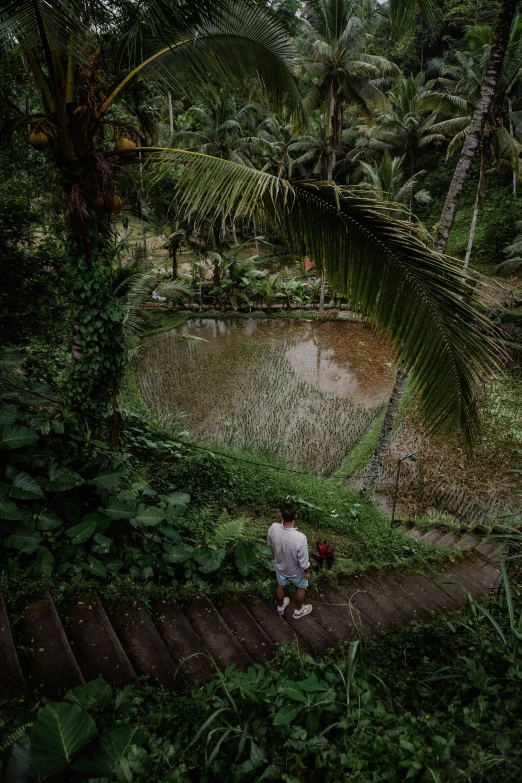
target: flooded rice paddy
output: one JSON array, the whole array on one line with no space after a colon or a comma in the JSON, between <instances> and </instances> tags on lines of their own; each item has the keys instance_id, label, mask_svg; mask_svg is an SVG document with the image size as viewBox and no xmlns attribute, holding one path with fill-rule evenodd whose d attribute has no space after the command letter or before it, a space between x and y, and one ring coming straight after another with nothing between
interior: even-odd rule
<instances>
[{"instance_id":1,"label":"flooded rice paddy","mask_svg":"<svg viewBox=\"0 0 522 783\"><path fill-rule=\"evenodd\" d=\"M389 396L394 380L393 354L384 339L374 334L364 324L345 321L309 322L287 320L194 318L180 327L145 340L140 355L140 388L145 403L159 416L183 412L192 438L198 442L224 442L274 454L317 473L330 473L338 468L347 454L372 425ZM201 337L204 342L179 339L180 335Z\"/></svg>"}]
</instances>

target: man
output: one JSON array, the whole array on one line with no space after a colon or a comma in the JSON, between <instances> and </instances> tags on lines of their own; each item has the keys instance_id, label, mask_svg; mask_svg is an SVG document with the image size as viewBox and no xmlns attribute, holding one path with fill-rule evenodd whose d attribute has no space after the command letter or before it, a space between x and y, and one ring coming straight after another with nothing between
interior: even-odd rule
<instances>
[{"instance_id":1,"label":"man","mask_svg":"<svg viewBox=\"0 0 522 783\"><path fill-rule=\"evenodd\" d=\"M282 506L282 523L273 523L268 532L267 543L274 553L277 582L276 596L278 601L278 612L282 616L289 603L289 598L285 596L285 587L289 581L296 587L296 606L293 613L294 619L299 619L311 613L312 605L303 603L308 585L310 564L307 541L306 536L296 529L297 512L293 503L287 503Z\"/></svg>"}]
</instances>

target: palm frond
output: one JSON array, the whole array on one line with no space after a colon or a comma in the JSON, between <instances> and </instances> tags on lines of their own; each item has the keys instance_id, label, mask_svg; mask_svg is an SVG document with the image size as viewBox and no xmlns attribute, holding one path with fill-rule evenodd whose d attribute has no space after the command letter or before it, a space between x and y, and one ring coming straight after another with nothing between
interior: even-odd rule
<instances>
[{"instance_id":1,"label":"palm frond","mask_svg":"<svg viewBox=\"0 0 522 783\"><path fill-rule=\"evenodd\" d=\"M386 332L400 359L412 375L413 385L423 407L429 429L448 433L458 428L472 441L479 432L477 396L484 378L498 366L500 351L494 337L494 327L475 305L474 288L462 275L461 267L447 258L437 255L422 242L420 232L412 225L392 218L381 203L371 199L364 193L326 183L300 182L294 186L269 174L191 152L150 148L149 154L183 166L176 198L193 215L202 218L218 214L221 221L225 215L262 214L285 239L293 256L314 258L317 268L324 268L331 285L349 299L351 308L369 318L376 328Z\"/></svg>"},{"instance_id":2,"label":"palm frond","mask_svg":"<svg viewBox=\"0 0 522 783\"><path fill-rule=\"evenodd\" d=\"M59 51L74 55L81 60L85 59L82 49L85 39L86 28L82 5L78 0L54 0L50 2L43 0L0 0L0 41L6 51L18 56L40 46L44 38L52 51Z\"/></svg>"},{"instance_id":3,"label":"palm frond","mask_svg":"<svg viewBox=\"0 0 522 783\"><path fill-rule=\"evenodd\" d=\"M188 91L201 97L208 96L209 85L222 86L226 84L248 94L256 84L263 96L269 99L277 109L285 104L290 107L299 122L304 122L304 114L301 99L293 71L296 59L295 51L284 32L273 20L260 10L250 5L233 4L229 13L222 12L215 24L203 24L190 33L173 35L166 46L157 41L149 56L127 76L108 99L105 111L124 84L134 75L141 71L147 74L164 89L182 92Z\"/></svg>"}]
</instances>

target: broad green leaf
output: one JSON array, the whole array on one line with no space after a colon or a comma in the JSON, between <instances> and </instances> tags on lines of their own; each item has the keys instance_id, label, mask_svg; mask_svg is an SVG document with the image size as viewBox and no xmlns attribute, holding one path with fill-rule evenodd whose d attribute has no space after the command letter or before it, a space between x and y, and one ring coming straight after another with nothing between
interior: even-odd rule
<instances>
[{"instance_id":1,"label":"broad green leaf","mask_svg":"<svg viewBox=\"0 0 522 783\"><path fill-rule=\"evenodd\" d=\"M14 425L5 426L0 433L0 448L11 450L30 445L36 442L40 437L32 430L26 427Z\"/></svg>"},{"instance_id":2,"label":"broad green leaf","mask_svg":"<svg viewBox=\"0 0 522 783\"><path fill-rule=\"evenodd\" d=\"M107 569L112 572L118 572L124 565L123 561L112 555L104 557L104 562Z\"/></svg>"},{"instance_id":3,"label":"broad green leaf","mask_svg":"<svg viewBox=\"0 0 522 783\"><path fill-rule=\"evenodd\" d=\"M11 404L5 404L0 407L0 428L4 428L8 425L14 424L16 417L17 413L17 409L15 405Z\"/></svg>"},{"instance_id":4,"label":"broad green leaf","mask_svg":"<svg viewBox=\"0 0 522 783\"><path fill-rule=\"evenodd\" d=\"M273 722L275 726L281 726L290 724L299 714L303 712L303 708L299 706L298 707L294 707L290 705L286 705L279 710L275 717Z\"/></svg>"},{"instance_id":5,"label":"broad green leaf","mask_svg":"<svg viewBox=\"0 0 522 783\"><path fill-rule=\"evenodd\" d=\"M39 528L44 531L52 530L63 525L63 520L54 512L48 509L45 509L40 512L38 519L39 519Z\"/></svg>"},{"instance_id":6,"label":"broad green leaf","mask_svg":"<svg viewBox=\"0 0 522 783\"><path fill-rule=\"evenodd\" d=\"M93 522L81 522L65 531L67 536L71 538L71 543L77 545L83 543L91 537L96 532L96 524Z\"/></svg>"},{"instance_id":7,"label":"broad green leaf","mask_svg":"<svg viewBox=\"0 0 522 783\"><path fill-rule=\"evenodd\" d=\"M160 495L161 500L165 501L168 505L177 506L185 506L189 504L190 500L190 496L188 493L180 492L175 492L165 495Z\"/></svg>"},{"instance_id":8,"label":"broad green leaf","mask_svg":"<svg viewBox=\"0 0 522 783\"><path fill-rule=\"evenodd\" d=\"M34 783L34 777L30 771L29 766L29 760L30 740L28 734L24 734L13 746L6 771L6 780L10 783Z\"/></svg>"},{"instance_id":9,"label":"broad green leaf","mask_svg":"<svg viewBox=\"0 0 522 783\"><path fill-rule=\"evenodd\" d=\"M130 520L132 525L136 527L146 526L145 527L157 525L166 518L165 517L163 510L157 507L139 503L137 510L137 512L134 517Z\"/></svg>"},{"instance_id":10,"label":"broad green leaf","mask_svg":"<svg viewBox=\"0 0 522 783\"><path fill-rule=\"evenodd\" d=\"M76 472L56 463L52 463L49 465L48 472L49 480L45 482L44 487L47 491L66 491L84 483L83 478Z\"/></svg>"},{"instance_id":11,"label":"broad green leaf","mask_svg":"<svg viewBox=\"0 0 522 783\"><path fill-rule=\"evenodd\" d=\"M99 467L94 476L90 477L86 479L86 484L95 486L112 493L119 489L122 481L126 478L127 470L121 466L115 466L112 462L108 462Z\"/></svg>"},{"instance_id":12,"label":"broad green leaf","mask_svg":"<svg viewBox=\"0 0 522 783\"><path fill-rule=\"evenodd\" d=\"M296 683L290 680L285 680L283 685L286 696L295 700L306 703L307 699L306 698Z\"/></svg>"},{"instance_id":13,"label":"broad green leaf","mask_svg":"<svg viewBox=\"0 0 522 783\"><path fill-rule=\"evenodd\" d=\"M87 559L87 563L83 563L83 567L91 573L93 573L95 576L104 577L107 575L107 569L102 562L91 555L89 555Z\"/></svg>"},{"instance_id":14,"label":"broad green leaf","mask_svg":"<svg viewBox=\"0 0 522 783\"><path fill-rule=\"evenodd\" d=\"M130 519L135 515L137 506L135 501L130 500L126 498L122 498L118 496L114 496L109 499L109 501L105 508L100 509L110 518L114 520L125 519Z\"/></svg>"},{"instance_id":15,"label":"broad green leaf","mask_svg":"<svg viewBox=\"0 0 522 783\"><path fill-rule=\"evenodd\" d=\"M65 696L66 701L76 704L83 709L88 710L106 705L110 701L112 694L112 689L101 677L86 684L70 689Z\"/></svg>"},{"instance_id":16,"label":"broad green leaf","mask_svg":"<svg viewBox=\"0 0 522 783\"><path fill-rule=\"evenodd\" d=\"M32 554L38 550L41 542L43 540L41 536L37 535L23 534L12 534L9 538L4 540L4 544L7 546L11 546L19 551L29 555Z\"/></svg>"},{"instance_id":17,"label":"broad green leaf","mask_svg":"<svg viewBox=\"0 0 522 783\"><path fill-rule=\"evenodd\" d=\"M162 524L158 529L161 533L167 537L170 541L181 542L182 539L180 534L172 525L166 524Z\"/></svg>"},{"instance_id":18,"label":"broad green leaf","mask_svg":"<svg viewBox=\"0 0 522 783\"><path fill-rule=\"evenodd\" d=\"M257 568L258 564L255 548L251 545L245 542L239 542L234 549L234 559L239 572L243 576L248 576Z\"/></svg>"},{"instance_id":19,"label":"broad green leaf","mask_svg":"<svg viewBox=\"0 0 522 783\"><path fill-rule=\"evenodd\" d=\"M17 505L13 502L4 498L0 498L0 519L9 520L13 521L22 519L21 513Z\"/></svg>"},{"instance_id":20,"label":"broad green leaf","mask_svg":"<svg viewBox=\"0 0 522 783\"><path fill-rule=\"evenodd\" d=\"M17 471L13 466L9 466L6 470L6 478L12 483L8 494L12 497L20 499L36 499L44 497L44 493L39 485L33 477L26 473L21 471Z\"/></svg>"},{"instance_id":21,"label":"broad green leaf","mask_svg":"<svg viewBox=\"0 0 522 783\"><path fill-rule=\"evenodd\" d=\"M100 554L109 554L112 542L112 539L105 536L101 533L95 533L94 538L96 545L92 547L92 551L94 551Z\"/></svg>"},{"instance_id":22,"label":"broad green leaf","mask_svg":"<svg viewBox=\"0 0 522 783\"><path fill-rule=\"evenodd\" d=\"M41 574L44 576L49 576L52 572L54 564L54 557L50 550L46 546L41 546L38 551L35 565L34 567L36 572Z\"/></svg>"},{"instance_id":23,"label":"broad green leaf","mask_svg":"<svg viewBox=\"0 0 522 783\"><path fill-rule=\"evenodd\" d=\"M298 682L297 684L299 688L309 693L323 691L327 691L329 687L326 682L318 680L317 676L314 673L306 679Z\"/></svg>"},{"instance_id":24,"label":"broad green leaf","mask_svg":"<svg viewBox=\"0 0 522 783\"><path fill-rule=\"evenodd\" d=\"M121 760L129 750L131 745L139 746L146 740L146 734L136 725L126 725L114 729L103 736L98 746L90 757L79 759L74 765L75 771L86 774L101 776L112 776Z\"/></svg>"},{"instance_id":25,"label":"broad green leaf","mask_svg":"<svg viewBox=\"0 0 522 783\"><path fill-rule=\"evenodd\" d=\"M163 554L163 559L167 562L176 564L185 562L193 556L194 551L194 547L186 544L178 544L180 545L170 547L168 553Z\"/></svg>"},{"instance_id":26,"label":"broad green leaf","mask_svg":"<svg viewBox=\"0 0 522 783\"><path fill-rule=\"evenodd\" d=\"M30 751L30 766L43 780L67 769L75 754L91 741L97 732L96 726L93 719L82 709L78 705L63 703L50 703L40 710L30 733L31 744Z\"/></svg>"},{"instance_id":27,"label":"broad green leaf","mask_svg":"<svg viewBox=\"0 0 522 783\"><path fill-rule=\"evenodd\" d=\"M194 558L199 567L199 570L203 573L210 573L219 569L226 555L226 551L223 547L222 549L212 550L206 550Z\"/></svg>"}]
</instances>

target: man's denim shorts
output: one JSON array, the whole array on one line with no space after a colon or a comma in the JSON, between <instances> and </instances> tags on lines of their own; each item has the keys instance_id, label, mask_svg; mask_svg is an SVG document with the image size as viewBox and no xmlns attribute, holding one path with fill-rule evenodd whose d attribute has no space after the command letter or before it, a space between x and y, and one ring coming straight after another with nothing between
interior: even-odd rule
<instances>
[{"instance_id":1,"label":"man's denim shorts","mask_svg":"<svg viewBox=\"0 0 522 783\"><path fill-rule=\"evenodd\" d=\"M308 580L304 578L304 571L302 571L297 576L287 577L280 573L281 572L276 571L277 580L278 584L282 586L286 586L290 581L297 589L304 589L308 587Z\"/></svg>"}]
</instances>

